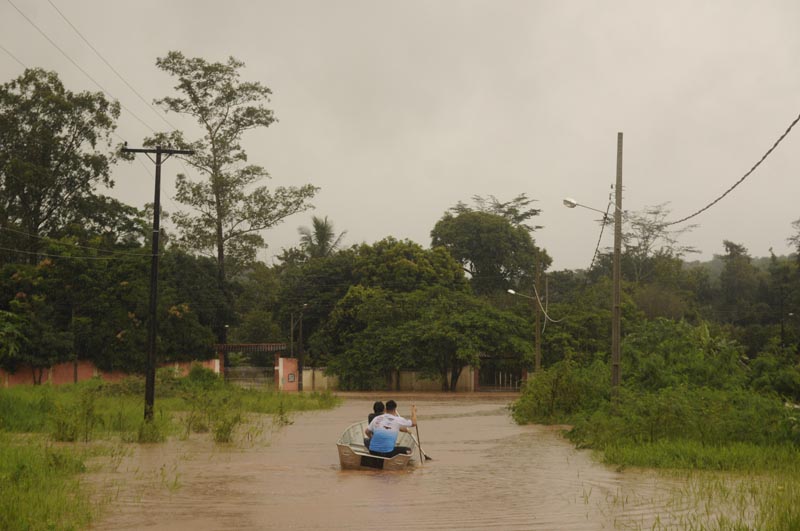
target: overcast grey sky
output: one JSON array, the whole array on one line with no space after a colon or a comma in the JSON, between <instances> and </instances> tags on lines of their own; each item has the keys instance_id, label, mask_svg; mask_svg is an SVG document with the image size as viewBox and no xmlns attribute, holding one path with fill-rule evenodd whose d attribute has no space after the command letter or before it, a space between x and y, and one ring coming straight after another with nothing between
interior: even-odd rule
<instances>
[{"instance_id":1,"label":"overcast grey sky","mask_svg":"<svg viewBox=\"0 0 800 531\"><path fill-rule=\"evenodd\" d=\"M667 201L675 219L691 214L721 194L754 164L800 112L800 1L488 1L444 0L392 2L372 0L202 1L50 0L147 101L172 93L172 79L155 68L155 60L171 49L221 62L231 55L247 63L243 78L262 82L273 90L271 106L280 122L245 138L250 160L268 168L273 186L312 183L320 187L314 214L329 217L338 230L347 230L346 244L375 241L389 235L430 245L430 229L448 208L477 194L507 200L525 192L542 210L536 239L554 257L554 269L588 267L600 232L592 211L562 207L564 196L604 210L615 175L617 131L624 132L624 210L637 210ZM719 204L693 220L701 225L680 241L701 249L700 260L723 252L723 238L745 245L754 256L789 253L786 238L792 234L791 222L800 218L800 125L759 169ZM111 72L46 0L10 0L104 88L152 128L163 131L167 125ZM70 90L99 90L5 0L0 0L0 44L25 65L57 70ZM153 200L152 163L118 165L112 195L138 207ZM264 234L271 247L260 256L268 261L283 248L298 243L297 227L310 224L311 213L297 215ZM124 109L117 132L134 147L152 132ZM174 212L174 174L185 169L173 159L163 166L163 207ZM0 49L0 81L6 82L23 72L19 63ZM197 131L192 123L169 114L169 121L188 131ZM612 245L609 229L602 245Z\"/></svg>"}]
</instances>

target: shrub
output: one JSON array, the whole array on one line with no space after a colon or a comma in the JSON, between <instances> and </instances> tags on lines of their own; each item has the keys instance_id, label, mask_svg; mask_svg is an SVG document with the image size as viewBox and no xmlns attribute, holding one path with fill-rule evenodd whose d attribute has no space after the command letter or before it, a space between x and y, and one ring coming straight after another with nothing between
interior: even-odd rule
<instances>
[{"instance_id":1,"label":"shrub","mask_svg":"<svg viewBox=\"0 0 800 531\"><path fill-rule=\"evenodd\" d=\"M608 367L602 362L596 361L587 367L581 367L575 362L569 359L558 362L549 368L534 374L527 382L520 398L512 406L512 415L518 423L535 422L566 422L573 415L595 410L608 400L610 388Z\"/></svg>"},{"instance_id":2,"label":"shrub","mask_svg":"<svg viewBox=\"0 0 800 531\"><path fill-rule=\"evenodd\" d=\"M777 397L764 396L748 390L722 390L682 386L673 388L665 388L653 393L639 394L624 389L617 404L608 403L593 413L580 418L569 434L570 438L582 445L598 448L620 443L649 444L664 440L692 440L704 445L723 445L735 443L747 443L759 445L777 445L793 442L794 425L789 411Z\"/></svg>"},{"instance_id":3,"label":"shrub","mask_svg":"<svg viewBox=\"0 0 800 531\"><path fill-rule=\"evenodd\" d=\"M214 387L222 382L221 378L213 371L198 364L193 364L187 377L187 381L191 384L194 384L206 389Z\"/></svg>"}]
</instances>

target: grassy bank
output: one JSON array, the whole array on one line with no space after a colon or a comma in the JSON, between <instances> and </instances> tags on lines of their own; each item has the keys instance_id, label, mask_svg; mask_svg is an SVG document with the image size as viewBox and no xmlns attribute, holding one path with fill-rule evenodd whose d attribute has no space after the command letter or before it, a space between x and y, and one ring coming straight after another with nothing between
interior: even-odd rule
<instances>
[{"instance_id":1,"label":"grassy bank","mask_svg":"<svg viewBox=\"0 0 800 531\"><path fill-rule=\"evenodd\" d=\"M112 441L116 444L141 443L156 443L171 437L186 437L193 433L207 433L209 437L221 444L234 443L251 435L249 417L260 414L271 415L275 426L290 425L293 412L336 407L338 399L329 393L285 394L241 388L227 384L209 371L197 368L186 378L178 378L169 371L160 371L157 378L154 422L143 422L144 398L144 380L133 378L117 383L107 383L97 380L62 386L22 386L0 390L0 529L9 531L26 530L84 530L92 519L94 510L89 501L89 494L80 481L88 457L104 452L107 445L85 444L97 440Z\"/></svg>"},{"instance_id":2,"label":"grassy bank","mask_svg":"<svg viewBox=\"0 0 800 531\"><path fill-rule=\"evenodd\" d=\"M84 463L85 453L82 449L56 448L37 437L18 438L0 432L0 529L7 530L61 530L84 529L91 520L91 506L80 485L79 474L85 470Z\"/></svg>"},{"instance_id":3,"label":"grassy bank","mask_svg":"<svg viewBox=\"0 0 800 531\"><path fill-rule=\"evenodd\" d=\"M566 424L573 427L565 433L578 447L593 449L600 460L621 470L628 467L655 468L667 474L680 474L690 492L675 492L668 506L684 507L688 498L695 506L691 512L677 516L680 526L665 525L656 529L739 530L800 530L800 507L796 502L800 497L800 425L797 410L786 405L777 395L757 392L742 386L731 385L715 388L679 383L653 389L632 380L621 390L617 400L611 400L607 367L600 362L585 366L565 360L534 376L512 407L512 415L520 423Z\"/></svg>"}]
</instances>

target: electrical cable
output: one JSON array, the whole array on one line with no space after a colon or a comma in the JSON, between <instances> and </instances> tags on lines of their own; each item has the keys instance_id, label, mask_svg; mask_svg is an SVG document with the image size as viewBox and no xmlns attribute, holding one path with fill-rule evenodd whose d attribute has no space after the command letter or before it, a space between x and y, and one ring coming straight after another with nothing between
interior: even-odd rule
<instances>
[{"instance_id":1,"label":"electrical cable","mask_svg":"<svg viewBox=\"0 0 800 531\"><path fill-rule=\"evenodd\" d=\"M127 81L95 47L88 40L52 1L52 0L47 1L61 17L89 47L111 70L126 86L166 124L173 130L178 129L172 124L150 103Z\"/></svg>"},{"instance_id":2,"label":"electrical cable","mask_svg":"<svg viewBox=\"0 0 800 531\"><path fill-rule=\"evenodd\" d=\"M153 253L138 253L119 251L109 250L72 243L61 242L47 236L41 236L5 227L0 227L0 232L5 231L42 240L49 240L60 245L70 245L74 247L101 252L119 255L134 256L144 256L151 257Z\"/></svg>"},{"instance_id":3,"label":"electrical cable","mask_svg":"<svg viewBox=\"0 0 800 531\"><path fill-rule=\"evenodd\" d=\"M547 312L546 308L543 306L535 284L534 282L533 287L534 293L536 297L536 300L546 319L546 320L555 323L563 322L564 318L556 320L552 319Z\"/></svg>"},{"instance_id":4,"label":"electrical cable","mask_svg":"<svg viewBox=\"0 0 800 531\"><path fill-rule=\"evenodd\" d=\"M60 47L37 25L22 11L10 0L5 0L53 46L92 82L107 96L111 99L119 102L120 106L144 126L155 134L156 131L148 124L131 110L123 104L109 92L84 69L74 60Z\"/></svg>"},{"instance_id":5,"label":"electrical cable","mask_svg":"<svg viewBox=\"0 0 800 531\"><path fill-rule=\"evenodd\" d=\"M601 228L596 247L589 267L587 271L591 271L597 256L599 252L600 245L604 231L605 226L608 224L608 213L612 204L610 194L609 197L609 202L602 221Z\"/></svg>"},{"instance_id":6,"label":"electrical cable","mask_svg":"<svg viewBox=\"0 0 800 531\"><path fill-rule=\"evenodd\" d=\"M51 254L4 247L0 247L0 250L30 255L59 259L70 259L101 260L129 260L129 258L108 256L98 257L94 256L73 256L55 255ZM152 258L153 255L139 254L138 257Z\"/></svg>"},{"instance_id":7,"label":"electrical cable","mask_svg":"<svg viewBox=\"0 0 800 531\"><path fill-rule=\"evenodd\" d=\"M1 49L10 57L24 68L28 68L26 64L24 63L13 54L1 44L0 45L0 49Z\"/></svg>"},{"instance_id":8,"label":"electrical cable","mask_svg":"<svg viewBox=\"0 0 800 531\"><path fill-rule=\"evenodd\" d=\"M765 153L755 165L721 195L704 207L692 214L678 220L663 224L664 227L681 223L693 218L713 206L727 195L755 171L778 146L800 120L800 115L798 115L784 132Z\"/></svg>"}]
</instances>

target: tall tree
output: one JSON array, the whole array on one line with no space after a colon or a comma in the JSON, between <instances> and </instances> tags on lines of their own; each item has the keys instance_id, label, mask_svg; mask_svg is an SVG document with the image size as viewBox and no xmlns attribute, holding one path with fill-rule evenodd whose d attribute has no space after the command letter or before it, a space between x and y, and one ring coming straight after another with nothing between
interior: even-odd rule
<instances>
[{"instance_id":1,"label":"tall tree","mask_svg":"<svg viewBox=\"0 0 800 531\"><path fill-rule=\"evenodd\" d=\"M346 232L344 231L336 235L334 228L333 223L328 220L327 215L323 218L312 216L312 228L303 226L298 229L301 237L300 248L304 251L308 258L319 258L326 257L337 250Z\"/></svg>"},{"instance_id":2,"label":"tall tree","mask_svg":"<svg viewBox=\"0 0 800 531\"><path fill-rule=\"evenodd\" d=\"M147 141L148 145L164 144L194 150L195 154L184 159L206 178L196 183L183 173L176 178L177 200L193 209L193 213L179 212L172 217L181 232L183 245L195 251L214 251L217 259L217 281L221 290L228 294L226 283L228 276L254 260L257 250L267 246L260 232L276 225L289 216L310 208L309 201L319 189L311 185L296 187L278 187L272 190L257 184L269 175L263 167L247 163L248 157L241 144L244 133L252 129L268 127L275 119L272 111L266 107L271 90L260 83L240 81L240 71L245 65L231 56L225 63L209 62L201 58L189 58L174 50L156 61L158 67L177 79L177 97L166 97L157 101L165 110L190 116L196 120L203 132L203 137L190 141L179 131L157 135ZM228 308L221 308L216 330L219 342L225 342Z\"/></svg>"},{"instance_id":3,"label":"tall tree","mask_svg":"<svg viewBox=\"0 0 800 531\"><path fill-rule=\"evenodd\" d=\"M799 264L800 262L800 218L791 224L795 231L795 234L787 238L787 242L793 245L795 249L796 257Z\"/></svg>"},{"instance_id":4,"label":"tall tree","mask_svg":"<svg viewBox=\"0 0 800 531\"><path fill-rule=\"evenodd\" d=\"M750 323L756 315L755 309L760 273L752 263L752 259L745 247L725 239L723 243L726 253L723 257L724 266L720 276L720 298L718 307L719 321L742 325Z\"/></svg>"},{"instance_id":5,"label":"tall tree","mask_svg":"<svg viewBox=\"0 0 800 531\"><path fill-rule=\"evenodd\" d=\"M26 69L21 76L0 86L0 230L0 241L4 247L19 249L27 254L27 261L34 265L40 245L40 236L53 234L78 215L83 205L93 197L97 184L112 185L109 172L114 160L110 147L110 136L119 115L119 103L107 101L103 94L86 92L74 93L65 88L56 73L38 69ZM6 254L0 254L0 260L11 258Z\"/></svg>"},{"instance_id":6,"label":"tall tree","mask_svg":"<svg viewBox=\"0 0 800 531\"><path fill-rule=\"evenodd\" d=\"M693 247L680 244L679 239L682 235L694 229L697 225L689 225L673 231L664 223L670 212L666 204L652 205L639 212L625 213L625 229L623 233L624 256L623 265L627 277L634 282L657 281L666 284L674 282L675 274L662 275L676 266L680 266L681 260L686 254L699 252ZM664 268L669 263L672 267Z\"/></svg>"},{"instance_id":7,"label":"tall tree","mask_svg":"<svg viewBox=\"0 0 800 531\"><path fill-rule=\"evenodd\" d=\"M7 368L12 367L20 351L27 340L23 333L22 326L24 322L19 315L11 312L0 310L0 367Z\"/></svg>"},{"instance_id":8,"label":"tall tree","mask_svg":"<svg viewBox=\"0 0 800 531\"><path fill-rule=\"evenodd\" d=\"M513 226L522 228L532 233L536 230L542 228L542 226L528 224L530 219L540 214L541 210L529 206L536 201L529 198L524 193L519 195L510 201L502 202L492 195L485 197L478 195L472 196L474 206L470 206L460 201L455 206L450 209L454 214L476 211L498 215L510 222Z\"/></svg>"},{"instance_id":9,"label":"tall tree","mask_svg":"<svg viewBox=\"0 0 800 531\"><path fill-rule=\"evenodd\" d=\"M477 294L485 294L504 291L509 288L533 281L537 259L544 271L551 261L544 250L537 248L531 234L537 227L527 224L527 220L539 213L537 209L528 208L528 204L533 201L523 195L508 203L502 203L493 197L487 200L479 196L474 197L477 206L471 207L461 202L444 214L431 231L432 245L445 247L471 277L471 283Z\"/></svg>"}]
</instances>

